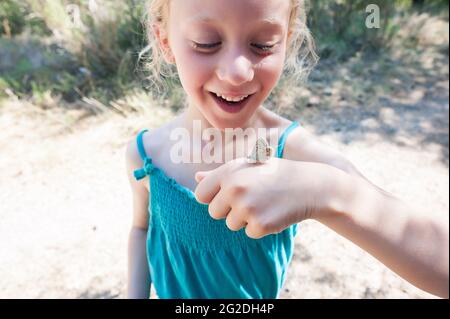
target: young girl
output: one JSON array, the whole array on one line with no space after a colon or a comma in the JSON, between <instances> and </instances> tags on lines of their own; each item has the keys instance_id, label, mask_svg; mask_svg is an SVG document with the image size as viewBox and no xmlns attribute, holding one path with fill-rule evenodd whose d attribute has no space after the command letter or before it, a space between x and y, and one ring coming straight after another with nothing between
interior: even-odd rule
<instances>
[{"instance_id":1,"label":"young girl","mask_svg":"<svg viewBox=\"0 0 450 319\"><path fill-rule=\"evenodd\" d=\"M133 194L133 222L129 242L129 263L128 294L129 298L148 298L151 284L160 298L276 298L283 284L286 272L292 258L296 224L305 219L314 218L356 243L414 284L433 293L448 297L448 230L435 222L422 218L412 218L404 204L370 183L339 153L320 143L296 122L290 122L262 106L284 71L302 76L307 57L314 58L302 0L152 0L149 8L154 73L158 75L161 70L160 57L169 65L175 66L188 99L187 108L173 120L159 128L141 131L128 145L126 157L128 174ZM273 135L262 136L274 145L274 156L260 163L252 163L240 156L225 162L198 161L175 163L172 150L181 144L173 139L173 132L182 129L194 137L199 126L204 131L213 127L223 133L230 129L270 129L280 133L273 144ZM240 140L221 134L214 152L225 152ZM190 159L206 147L202 139ZM190 151L189 141L180 142ZM401 234L407 228L408 234Z\"/></svg>"}]
</instances>

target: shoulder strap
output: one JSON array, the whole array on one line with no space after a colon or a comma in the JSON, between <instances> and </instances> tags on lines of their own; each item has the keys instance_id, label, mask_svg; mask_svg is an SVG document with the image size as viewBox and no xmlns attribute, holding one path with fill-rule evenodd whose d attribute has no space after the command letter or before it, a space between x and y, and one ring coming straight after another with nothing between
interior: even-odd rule
<instances>
[{"instance_id":1,"label":"shoulder strap","mask_svg":"<svg viewBox=\"0 0 450 319\"><path fill-rule=\"evenodd\" d=\"M290 132L298 126L299 126L299 123L297 121L293 121L290 125L291 126L287 127L281 136L278 143L277 156L278 158L282 158L284 149L285 142Z\"/></svg>"},{"instance_id":2,"label":"shoulder strap","mask_svg":"<svg viewBox=\"0 0 450 319\"><path fill-rule=\"evenodd\" d=\"M137 146L140 156L144 163L143 167L134 171L133 173L136 180L139 180L144 178L145 176L150 175L153 170L154 166L153 166L151 158L147 156L144 146L143 141L143 134L149 130L146 129L141 131L140 131L138 135L137 136Z\"/></svg>"},{"instance_id":3,"label":"shoulder strap","mask_svg":"<svg viewBox=\"0 0 450 319\"><path fill-rule=\"evenodd\" d=\"M137 145L140 156L143 161L147 158L147 153L146 155L145 149L143 143L143 134L149 130L145 129L143 130L141 130L137 136Z\"/></svg>"}]
</instances>

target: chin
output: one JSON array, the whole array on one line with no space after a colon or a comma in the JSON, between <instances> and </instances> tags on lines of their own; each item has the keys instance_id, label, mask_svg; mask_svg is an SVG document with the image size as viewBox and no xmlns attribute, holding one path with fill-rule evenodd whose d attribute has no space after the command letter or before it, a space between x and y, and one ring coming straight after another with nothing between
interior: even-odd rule
<instances>
[{"instance_id":1,"label":"chin","mask_svg":"<svg viewBox=\"0 0 450 319\"><path fill-rule=\"evenodd\" d=\"M223 132L228 128L229 129L235 129L244 127L248 120L247 118L232 119L228 119L213 117L215 118L210 121L209 121L212 126L218 129Z\"/></svg>"}]
</instances>

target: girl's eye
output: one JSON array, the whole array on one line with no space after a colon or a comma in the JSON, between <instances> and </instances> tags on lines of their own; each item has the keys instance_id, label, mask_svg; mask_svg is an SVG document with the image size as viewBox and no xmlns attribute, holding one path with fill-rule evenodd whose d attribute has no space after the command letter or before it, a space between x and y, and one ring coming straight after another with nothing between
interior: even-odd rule
<instances>
[{"instance_id":1,"label":"girl's eye","mask_svg":"<svg viewBox=\"0 0 450 319\"><path fill-rule=\"evenodd\" d=\"M267 52L271 50L275 45L268 45L252 44L260 50L265 51L263 52Z\"/></svg>"},{"instance_id":2,"label":"girl's eye","mask_svg":"<svg viewBox=\"0 0 450 319\"><path fill-rule=\"evenodd\" d=\"M213 48L218 45L220 44L220 42L208 44L204 44L193 42L192 43L194 48L199 49L209 49Z\"/></svg>"},{"instance_id":3,"label":"girl's eye","mask_svg":"<svg viewBox=\"0 0 450 319\"><path fill-rule=\"evenodd\" d=\"M193 47L197 49L211 49L221 44L221 42L214 43L208 44L204 44L193 42ZM268 52L276 45L267 45L255 44L251 44L259 50L263 51L264 52Z\"/></svg>"}]
</instances>

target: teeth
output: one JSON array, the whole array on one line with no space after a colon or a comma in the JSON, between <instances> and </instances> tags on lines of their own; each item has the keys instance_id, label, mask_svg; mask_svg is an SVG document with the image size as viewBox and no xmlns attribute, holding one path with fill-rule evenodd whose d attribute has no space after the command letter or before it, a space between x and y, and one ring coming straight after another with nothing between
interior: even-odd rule
<instances>
[{"instance_id":1,"label":"teeth","mask_svg":"<svg viewBox=\"0 0 450 319\"><path fill-rule=\"evenodd\" d=\"M241 101L247 97L250 95L248 95L240 97L228 97L215 93L216 95L217 96L222 98L226 100L226 101L233 102L237 102Z\"/></svg>"}]
</instances>

